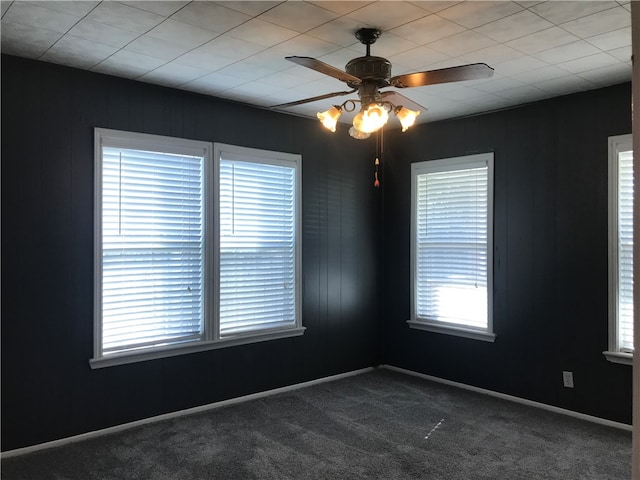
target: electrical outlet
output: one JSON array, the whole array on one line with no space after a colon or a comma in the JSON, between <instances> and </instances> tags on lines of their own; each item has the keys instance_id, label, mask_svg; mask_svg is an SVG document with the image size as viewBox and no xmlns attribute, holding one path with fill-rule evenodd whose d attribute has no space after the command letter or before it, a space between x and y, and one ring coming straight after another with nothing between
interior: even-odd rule
<instances>
[{"instance_id":1,"label":"electrical outlet","mask_svg":"<svg viewBox=\"0 0 640 480\"><path fill-rule=\"evenodd\" d=\"M563 383L564 387L569 388L574 388L573 372L567 371L563 371Z\"/></svg>"}]
</instances>

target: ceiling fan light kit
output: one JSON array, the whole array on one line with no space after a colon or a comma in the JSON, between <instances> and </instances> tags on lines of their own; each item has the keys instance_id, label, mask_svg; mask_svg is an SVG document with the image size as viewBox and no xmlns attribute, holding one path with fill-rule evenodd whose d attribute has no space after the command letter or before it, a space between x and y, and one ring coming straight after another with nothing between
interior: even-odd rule
<instances>
[{"instance_id":1,"label":"ceiling fan light kit","mask_svg":"<svg viewBox=\"0 0 640 480\"><path fill-rule=\"evenodd\" d=\"M356 114L349 132L352 137L358 139L368 138L370 134L381 129L388 121L389 113L393 112L401 123L403 132L413 125L421 111L408 109L402 105L397 105L386 99L389 95L410 101L396 91L380 91L381 88L391 87L396 88L405 88L492 77L494 69L483 63L479 63L427 71L391 76L391 64L386 58L370 55L370 46L381 36L381 30L374 28L361 28L355 32L355 37L366 46L366 55L350 60L343 71L311 57L290 56L285 58L290 61L345 82L352 90L327 94L274 106L270 108L284 108L357 92L359 99L350 99L339 105L335 105L326 111L317 113L318 120L330 131L335 132L338 121L343 111L350 112L354 111L358 102L361 106L360 111Z\"/></svg>"}]
</instances>

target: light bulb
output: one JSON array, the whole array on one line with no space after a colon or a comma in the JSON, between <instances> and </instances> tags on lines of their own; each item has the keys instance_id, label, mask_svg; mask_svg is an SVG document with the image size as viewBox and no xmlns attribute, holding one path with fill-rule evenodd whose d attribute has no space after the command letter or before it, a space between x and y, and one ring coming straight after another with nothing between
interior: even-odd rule
<instances>
[{"instance_id":1,"label":"light bulb","mask_svg":"<svg viewBox=\"0 0 640 480\"><path fill-rule=\"evenodd\" d=\"M317 118L320 120L324 127L335 133L337 122L342 113L342 108L338 106L332 106L328 111L322 112L317 113Z\"/></svg>"},{"instance_id":2,"label":"light bulb","mask_svg":"<svg viewBox=\"0 0 640 480\"><path fill-rule=\"evenodd\" d=\"M370 133L363 132L357 129L356 127L352 126L349 130L349 132L350 136L356 139L366 139L370 137Z\"/></svg>"},{"instance_id":3,"label":"light bulb","mask_svg":"<svg viewBox=\"0 0 640 480\"><path fill-rule=\"evenodd\" d=\"M370 104L367 108L360 111L355 117L353 121L353 126L361 132L368 133L372 133L378 130L385 125L388 119L388 111L382 105L374 104Z\"/></svg>"},{"instance_id":4,"label":"light bulb","mask_svg":"<svg viewBox=\"0 0 640 480\"><path fill-rule=\"evenodd\" d=\"M402 126L402 131L404 132L415 123L416 118L420 113L420 111L413 111L407 108L402 106L398 106L395 111L396 115L400 122Z\"/></svg>"}]
</instances>

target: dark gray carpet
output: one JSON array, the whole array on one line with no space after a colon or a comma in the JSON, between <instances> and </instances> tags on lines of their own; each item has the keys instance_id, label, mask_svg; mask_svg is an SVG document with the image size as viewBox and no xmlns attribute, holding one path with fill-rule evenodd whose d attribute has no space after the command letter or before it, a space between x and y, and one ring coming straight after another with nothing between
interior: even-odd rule
<instances>
[{"instance_id":1,"label":"dark gray carpet","mask_svg":"<svg viewBox=\"0 0 640 480\"><path fill-rule=\"evenodd\" d=\"M2 480L129 479L161 480L192 479L334 479L527 480L544 479L579 480L628 480L631 470L631 433L461 390L383 369L373 372L190 416L136 428L119 433L2 461Z\"/></svg>"}]
</instances>

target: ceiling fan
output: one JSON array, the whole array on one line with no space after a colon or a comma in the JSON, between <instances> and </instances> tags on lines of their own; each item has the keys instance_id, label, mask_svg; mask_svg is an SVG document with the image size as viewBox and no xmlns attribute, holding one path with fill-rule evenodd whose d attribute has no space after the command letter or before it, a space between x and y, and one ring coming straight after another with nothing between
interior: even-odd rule
<instances>
[{"instance_id":1,"label":"ceiling fan","mask_svg":"<svg viewBox=\"0 0 640 480\"><path fill-rule=\"evenodd\" d=\"M391 76L391 64L386 58L370 55L370 47L381 36L381 30L374 28L361 28L355 32L355 37L366 46L366 55L352 59L347 64L344 71L311 57L289 56L285 59L337 79L345 83L352 90L329 93L309 98L277 105L270 107L276 109L285 108L357 92L359 100L346 100L342 105L335 105L325 112L318 113L318 117L326 128L335 132L337 122L343 110L349 112L354 111L358 102L361 106L361 111L355 116L350 133L354 138L366 138L386 124L390 111L394 112L400 121L404 131L414 123L419 111L413 111L401 105L394 104L390 99L409 101L406 97L392 90L384 91L379 90L387 87L406 88L461 81L488 78L493 75L493 69L484 63L477 63L447 68Z\"/></svg>"}]
</instances>

